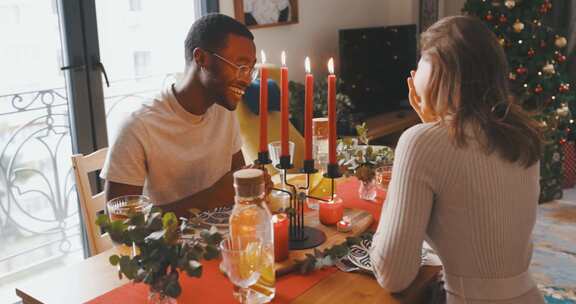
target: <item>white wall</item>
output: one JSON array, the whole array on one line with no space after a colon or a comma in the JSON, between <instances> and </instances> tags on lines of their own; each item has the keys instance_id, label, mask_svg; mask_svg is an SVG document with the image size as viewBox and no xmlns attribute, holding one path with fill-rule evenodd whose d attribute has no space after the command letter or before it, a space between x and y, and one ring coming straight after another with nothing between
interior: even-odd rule
<instances>
[{"instance_id":1,"label":"white wall","mask_svg":"<svg viewBox=\"0 0 576 304\"><path fill-rule=\"evenodd\" d=\"M461 10L465 4L466 0L441 0L440 5L441 10L440 13L440 17L456 15L460 15L461 14Z\"/></svg>"},{"instance_id":2,"label":"white wall","mask_svg":"<svg viewBox=\"0 0 576 304\"><path fill-rule=\"evenodd\" d=\"M264 49L270 63L280 64L280 56L282 49L287 51L287 63L290 72L289 79L302 82L304 75L304 59L307 55L311 58L313 73L320 76L327 73L326 63L330 57L335 57L336 69L338 74L338 29L407 24L416 23L418 18L417 0L298 0L299 23L292 25L286 25L252 30L258 51ZM234 17L233 0L220 0L220 12Z\"/></svg>"}]
</instances>

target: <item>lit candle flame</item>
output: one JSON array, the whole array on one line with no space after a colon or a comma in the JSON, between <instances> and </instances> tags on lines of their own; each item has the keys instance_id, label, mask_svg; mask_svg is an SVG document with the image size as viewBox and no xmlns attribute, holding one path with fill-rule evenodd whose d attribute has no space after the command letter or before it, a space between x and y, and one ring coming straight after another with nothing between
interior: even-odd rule
<instances>
[{"instance_id":1,"label":"lit candle flame","mask_svg":"<svg viewBox=\"0 0 576 304\"><path fill-rule=\"evenodd\" d=\"M261 50L261 59L262 63L266 63L266 55L264 51L265 50Z\"/></svg>"},{"instance_id":2,"label":"lit candle flame","mask_svg":"<svg viewBox=\"0 0 576 304\"><path fill-rule=\"evenodd\" d=\"M281 57L282 66L286 66L286 53L287 52L283 51L282 50Z\"/></svg>"},{"instance_id":3,"label":"lit candle flame","mask_svg":"<svg viewBox=\"0 0 576 304\"><path fill-rule=\"evenodd\" d=\"M328 62L328 69L330 74L334 74L334 62L333 58L330 58Z\"/></svg>"},{"instance_id":4,"label":"lit candle flame","mask_svg":"<svg viewBox=\"0 0 576 304\"><path fill-rule=\"evenodd\" d=\"M309 57L306 57L305 60L305 70L307 74L310 74L311 72L311 66Z\"/></svg>"}]
</instances>

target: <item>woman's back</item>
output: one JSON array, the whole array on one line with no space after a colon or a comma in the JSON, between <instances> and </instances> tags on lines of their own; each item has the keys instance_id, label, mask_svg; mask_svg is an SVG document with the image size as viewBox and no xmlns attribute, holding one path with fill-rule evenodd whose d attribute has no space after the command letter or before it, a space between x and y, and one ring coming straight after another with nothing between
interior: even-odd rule
<instances>
[{"instance_id":1,"label":"woman's back","mask_svg":"<svg viewBox=\"0 0 576 304\"><path fill-rule=\"evenodd\" d=\"M505 277L517 274L525 270L528 266L532 250L530 243L530 238L536 217L536 210L539 194L539 163L527 168L504 160L496 153L488 155L480 148L475 140L469 140L467 148L457 148L450 142L446 129L426 125L421 130L435 145L424 147L407 147L424 149L421 153L428 154L435 168L431 173L435 181L435 200L427 233L442 255L447 272L463 276L496 277Z\"/></svg>"},{"instance_id":2,"label":"woman's back","mask_svg":"<svg viewBox=\"0 0 576 304\"><path fill-rule=\"evenodd\" d=\"M419 254L422 238L426 238L442 259L446 276L449 303L458 303L466 297L471 304L471 299L503 300L525 295L508 303L543 303L527 271L531 259L532 249L530 238L535 221L539 190L539 163L526 167L504 160L495 152L488 156L470 130L466 130L470 136L465 147L457 147L451 139L446 128L436 124L429 123L415 126L403 134L397 147L392 179L379 227L375 237L372 259L380 273L377 278L384 285L399 288L412 280L415 273L400 270L403 266L412 269L419 267ZM397 240L400 235L407 239ZM406 275L398 277L399 272ZM394 277L387 275L394 273Z\"/></svg>"}]
</instances>

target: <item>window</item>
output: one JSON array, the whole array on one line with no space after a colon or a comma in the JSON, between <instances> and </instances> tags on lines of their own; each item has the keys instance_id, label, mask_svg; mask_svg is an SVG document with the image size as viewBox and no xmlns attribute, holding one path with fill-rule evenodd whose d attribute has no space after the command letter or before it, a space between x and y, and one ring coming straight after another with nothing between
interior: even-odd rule
<instances>
[{"instance_id":1,"label":"window","mask_svg":"<svg viewBox=\"0 0 576 304\"><path fill-rule=\"evenodd\" d=\"M21 20L21 11L19 6L17 5L7 5L5 6L0 6L0 25L16 25L20 24Z\"/></svg>"},{"instance_id":2,"label":"window","mask_svg":"<svg viewBox=\"0 0 576 304\"><path fill-rule=\"evenodd\" d=\"M142 1L140 0L129 0L129 11L135 12L137 11L141 11L142 9Z\"/></svg>"},{"instance_id":3,"label":"window","mask_svg":"<svg viewBox=\"0 0 576 304\"><path fill-rule=\"evenodd\" d=\"M147 1L145 11L141 0L130 0L124 10L118 10L118 0L94 0L95 7L80 5L78 1L0 0L0 120L0 208L0 303L13 303L17 301L14 289L41 274L81 260L85 255L82 227L70 157L74 146L86 153L109 142L113 142L115 132L123 119L144 101L158 93L165 83L173 83L172 75L183 70L184 64L182 43L191 24L198 15L196 0L170 0L170 6L161 1ZM100 88L101 83L85 75L90 69L60 70L61 66L72 58L80 64L98 56L105 65L112 86ZM84 102L89 98L103 98L94 92L104 90L104 109L93 109ZM136 15L139 27L134 30L125 20ZM67 48L62 47L63 36L67 43ZM94 107L103 106L100 101Z\"/></svg>"},{"instance_id":4,"label":"window","mask_svg":"<svg viewBox=\"0 0 576 304\"><path fill-rule=\"evenodd\" d=\"M134 73L136 77L141 77L146 75L149 74L151 59L151 53L148 51L135 51L133 55L134 65Z\"/></svg>"}]
</instances>

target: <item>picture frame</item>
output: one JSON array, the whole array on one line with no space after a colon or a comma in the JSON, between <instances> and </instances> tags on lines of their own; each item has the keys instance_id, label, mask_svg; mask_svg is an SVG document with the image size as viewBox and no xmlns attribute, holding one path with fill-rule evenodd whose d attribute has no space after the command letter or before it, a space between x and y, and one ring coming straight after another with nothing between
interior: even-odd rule
<instances>
[{"instance_id":1,"label":"picture frame","mask_svg":"<svg viewBox=\"0 0 576 304\"><path fill-rule=\"evenodd\" d=\"M298 0L234 0L234 6L235 18L246 25L250 29L276 26L294 24L298 23Z\"/></svg>"}]
</instances>

